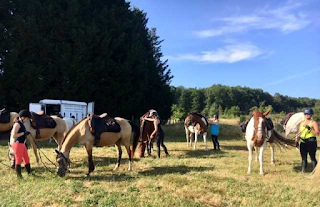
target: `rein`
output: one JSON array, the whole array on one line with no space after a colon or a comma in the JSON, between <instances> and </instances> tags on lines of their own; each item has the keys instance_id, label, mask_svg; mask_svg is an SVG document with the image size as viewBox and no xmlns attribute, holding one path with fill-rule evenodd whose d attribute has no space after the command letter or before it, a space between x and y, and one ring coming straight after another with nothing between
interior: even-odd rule
<instances>
[{"instance_id":1,"label":"rein","mask_svg":"<svg viewBox=\"0 0 320 207\"><path fill-rule=\"evenodd\" d=\"M41 153L40 155L40 151L50 163L52 163L57 169L57 165L53 162L46 156L44 152L42 152L37 144L35 139L34 138L31 134L29 134L32 138L36 146L38 151L39 151L39 154L38 152L41 161L44 166L50 173L55 174L55 173L50 170L43 161L42 158Z\"/></svg>"}]
</instances>

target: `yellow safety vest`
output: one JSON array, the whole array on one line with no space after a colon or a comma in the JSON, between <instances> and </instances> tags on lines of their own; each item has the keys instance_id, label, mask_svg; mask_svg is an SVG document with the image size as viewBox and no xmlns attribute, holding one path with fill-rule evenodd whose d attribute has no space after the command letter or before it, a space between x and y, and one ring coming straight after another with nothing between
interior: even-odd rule
<instances>
[{"instance_id":1,"label":"yellow safety vest","mask_svg":"<svg viewBox=\"0 0 320 207\"><path fill-rule=\"evenodd\" d=\"M313 121L311 120L308 125L311 129L311 130L308 130L304 125L306 124L301 124L300 127L300 132L301 132L300 136L302 140L301 141L304 142L303 140L304 140L308 139L312 137L316 137L316 135L310 131L312 130L313 126L312 125Z\"/></svg>"}]
</instances>

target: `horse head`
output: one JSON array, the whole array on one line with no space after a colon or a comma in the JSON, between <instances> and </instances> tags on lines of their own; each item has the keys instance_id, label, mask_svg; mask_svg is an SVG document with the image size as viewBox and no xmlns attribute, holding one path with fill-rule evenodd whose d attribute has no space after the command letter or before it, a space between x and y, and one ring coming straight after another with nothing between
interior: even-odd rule
<instances>
[{"instance_id":1,"label":"horse head","mask_svg":"<svg viewBox=\"0 0 320 207\"><path fill-rule=\"evenodd\" d=\"M56 159L59 166L58 165L58 169L57 173L60 177L64 177L67 172L70 165L70 159L66 157L65 157L63 153L58 151L59 150L55 150L57 154Z\"/></svg>"},{"instance_id":2,"label":"horse head","mask_svg":"<svg viewBox=\"0 0 320 207\"><path fill-rule=\"evenodd\" d=\"M267 124L269 127L270 123L267 123L267 121L266 116L271 112L269 111L268 111L264 113L258 111L254 111L253 113L254 125L254 132L253 137L252 139L256 146L259 147L263 144L266 137L266 133L268 129L267 128Z\"/></svg>"}]
</instances>

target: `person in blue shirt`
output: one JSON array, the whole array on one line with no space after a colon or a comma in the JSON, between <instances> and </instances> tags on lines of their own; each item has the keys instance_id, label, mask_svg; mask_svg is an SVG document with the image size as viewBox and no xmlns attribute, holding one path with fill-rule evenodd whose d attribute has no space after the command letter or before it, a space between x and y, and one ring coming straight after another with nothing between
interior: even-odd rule
<instances>
[{"instance_id":1,"label":"person in blue shirt","mask_svg":"<svg viewBox=\"0 0 320 207\"><path fill-rule=\"evenodd\" d=\"M214 148L212 149L215 150L220 150L220 145L218 140L219 130L219 119L218 114L214 114L213 119L212 123L211 121L210 130L211 134Z\"/></svg>"}]
</instances>

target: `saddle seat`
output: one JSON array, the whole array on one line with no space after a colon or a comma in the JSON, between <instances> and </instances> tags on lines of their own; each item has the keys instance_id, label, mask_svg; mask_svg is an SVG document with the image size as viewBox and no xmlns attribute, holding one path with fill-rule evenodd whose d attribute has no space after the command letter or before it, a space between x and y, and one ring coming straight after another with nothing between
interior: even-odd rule
<instances>
[{"instance_id":1,"label":"saddle seat","mask_svg":"<svg viewBox=\"0 0 320 207\"><path fill-rule=\"evenodd\" d=\"M104 113L100 115L92 114L89 115L89 121L88 121L90 129L90 132L95 136L94 145L97 146L99 142L101 137L100 137L102 133L107 132L112 132L117 133L121 131L121 127L120 126L114 118L107 115L107 113Z\"/></svg>"},{"instance_id":2,"label":"saddle seat","mask_svg":"<svg viewBox=\"0 0 320 207\"><path fill-rule=\"evenodd\" d=\"M31 112L31 117L32 115L31 121L31 125L35 130L36 128L36 138L40 138L40 129L47 128L55 128L57 124L56 123L53 119L53 118L48 115L43 113L42 115L36 114L38 113Z\"/></svg>"},{"instance_id":3,"label":"saddle seat","mask_svg":"<svg viewBox=\"0 0 320 207\"><path fill-rule=\"evenodd\" d=\"M0 110L0 123L9 123L10 121L10 112L5 108L4 108Z\"/></svg>"}]
</instances>

